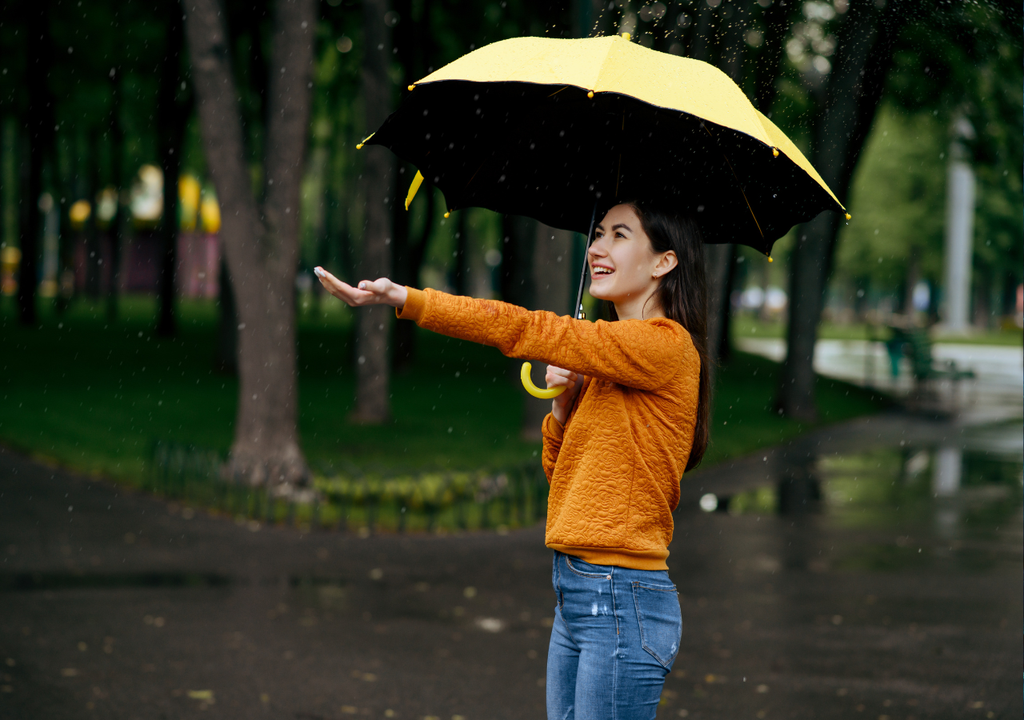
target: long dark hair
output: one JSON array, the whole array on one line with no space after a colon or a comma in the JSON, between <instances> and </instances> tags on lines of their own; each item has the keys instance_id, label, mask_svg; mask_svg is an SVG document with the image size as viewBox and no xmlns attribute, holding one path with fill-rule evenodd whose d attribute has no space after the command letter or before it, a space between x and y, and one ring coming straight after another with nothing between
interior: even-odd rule
<instances>
[{"instance_id":1,"label":"long dark hair","mask_svg":"<svg viewBox=\"0 0 1024 720\"><path fill-rule=\"evenodd\" d=\"M700 230L692 216L651 206L643 201L631 201L623 203L633 209L650 241L654 254L674 251L678 260L676 267L662 277L655 296L665 316L679 323L689 332L700 361L698 400L693 442L686 468L686 472L700 464L709 442L710 428L711 377L707 347L707 292L704 248ZM618 320L613 305L609 309L612 320Z\"/></svg>"}]
</instances>

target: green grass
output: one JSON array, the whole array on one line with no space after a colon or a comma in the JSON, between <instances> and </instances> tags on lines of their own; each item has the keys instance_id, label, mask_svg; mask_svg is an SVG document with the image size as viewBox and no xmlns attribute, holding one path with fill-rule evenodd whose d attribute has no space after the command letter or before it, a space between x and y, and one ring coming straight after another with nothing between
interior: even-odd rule
<instances>
[{"instance_id":1,"label":"green grass","mask_svg":"<svg viewBox=\"0 0 1024 720\"><path fill-rule=\"evenodd\" d=\"M1018 328L996 330L973 330L967 335L945 335L933 333L934 342L1006 346L1019 346L1024 344L1024 331ZM782 339L786 334L786 325L781 321L763 321L752 315L745 313L733 315L732 324L733 337ZM865 323L851 324L840 324L823 322L819 328L819 339L854 340L866 340L872 331L872 327ZM876 328L875 335L879 332Z\"/></svg>"},{"instance_id":2,"label":"green grass","mask_svg":"<svg viewBox=\"0 0 1024 720\"><path fill-rule=\"evenodd\" d=\"M18 326L11 298L0 298L0 442L33 455L80 471L134 484L143 478L152 441L159 439L224 451L231 445L238 381L212 370L217 311L211 302L189 301L180 303L179 336L171 341L154 338L155 299L143 297L124 298L119 320L108 325L101 307L80 299L60 318L50 306L42 307L40 328L28 329ZM470 470L499 468L535 458L540 446L518 438L524 393L509 371L510 362L493 349L420 332L418 359L413 369L392 379L394 421L379 428L348 423L354 392L350 339L351 313L333 302L323 314L302 316L299 323L300 429L303 448L313 468L348 468L392 474L438 470ZM720 373L711 446L704 461L708 464L783 441L808 429L771 411L777 366L767 360L738 353L734 361ZM817 392L824 422L838 421L880 409L880 399L837 381L819 378Z\"/></svg>"}]
</instances>

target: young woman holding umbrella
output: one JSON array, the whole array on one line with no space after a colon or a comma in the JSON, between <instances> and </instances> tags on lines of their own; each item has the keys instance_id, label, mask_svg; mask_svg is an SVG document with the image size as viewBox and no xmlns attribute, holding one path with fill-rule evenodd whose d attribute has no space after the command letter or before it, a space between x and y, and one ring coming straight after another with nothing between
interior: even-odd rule
<instances>
[{"instance_id":1,"label":"young woman holding umbrella","mask_svg":"<svg viewBox=\"0 0 1024 720\"><path fill-rule=\"evenodd\" d=\"M638 201L614 205L598 223L588 254L592 296L611 302L613 322L578 320L506 304L402 287L385 278L350 286L318 267L316 272L327 291L354 307L383 303L396 307L399 318L410 319L432 331L497 347L507 356L547 361L547 387L566 387L543 422L543 463L550 485L545 544L554 550L553 581L557 604L549 649L546 686L548 718L654 718L664 682L679 649L681 620L676 590L668 575L666 562L682 473L698 464L708 443L709 387L706 351L706 298L703 245L694 219Z\"/></svg>"}]
</instances>

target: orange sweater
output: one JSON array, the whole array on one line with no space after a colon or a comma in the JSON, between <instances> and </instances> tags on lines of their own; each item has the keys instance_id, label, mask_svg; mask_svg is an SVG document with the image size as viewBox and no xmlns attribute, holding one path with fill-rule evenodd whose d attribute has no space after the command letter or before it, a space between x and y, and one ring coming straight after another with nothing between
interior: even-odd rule
<instances>
[{"instance_id":1,"label":"orange sweater","mask_svg":"<svg viewBox=\"0 0 1024 720\"><path fill-rule=\"evenodd\" d=\"M667 548L673 533L672 512L678 503L680 483L692 445L698 398L699 358L686 329L668 318L591 323L542 311L532 312L510 304L409 288L407 302L397 315L435 332L496 347L507 356L552 364L587 376L584 386L564 427L549 414L543 422L543 463L550 485L546 531L546 545L593 563L648 570L666 569Z\"/></svg>"}]
</instances>

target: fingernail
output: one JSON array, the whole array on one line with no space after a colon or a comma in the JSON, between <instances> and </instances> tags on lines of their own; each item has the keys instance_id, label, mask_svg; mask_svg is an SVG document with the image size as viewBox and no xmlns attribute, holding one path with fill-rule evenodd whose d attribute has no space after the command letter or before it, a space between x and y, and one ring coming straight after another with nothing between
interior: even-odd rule
<instances>
[{"instance_id":1,"label":"fingernail","mask_svg":"<svg viewBox=\"0 0 1024 720\"><path fill-rule=\"evenodd\" d=\"M326 275L325 271L319 266L314 268L314 274L318 277L322 278L326 276Z\"/></svg>"},{"instance_id":2,"label":"fingernail","mask_svg":"<svg viewBox=\"0 0 1024 720\"><path fill-rule=\"evenodd\" d=\"M359 289L365 289L366 285L366 283L365 282L361 282L360 284L359 282Z\"/></svg>"}]
</instances>

